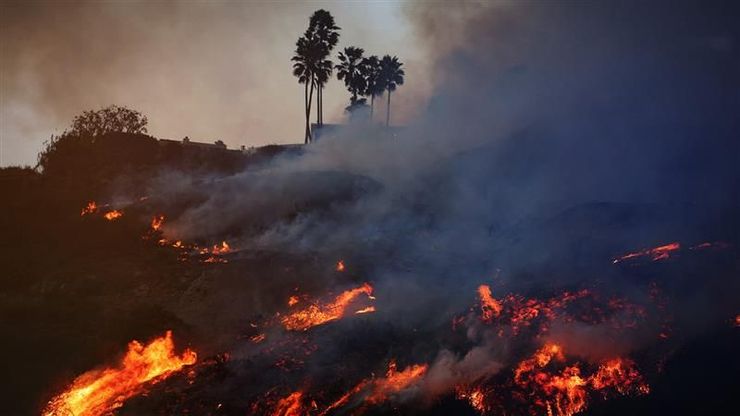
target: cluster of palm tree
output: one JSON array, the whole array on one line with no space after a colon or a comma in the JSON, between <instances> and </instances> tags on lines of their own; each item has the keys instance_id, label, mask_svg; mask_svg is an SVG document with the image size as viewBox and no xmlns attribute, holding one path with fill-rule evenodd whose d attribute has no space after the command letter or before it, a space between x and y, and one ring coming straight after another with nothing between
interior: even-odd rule
<instances>
[{"instance_id":1,"label":"cluster of palm tree","mask_svg":"<svg viewBox=\"0 0 740 416\"><path fill-rule=\"evenodd\" d=\"M404 70L401 68L403 64L394 56L386 55L381 59L374 55L367 57L363 57L364 49L356 47L348 47L338 54L340 63L335 66L339 80L344 80L345 85L351 94L350 105L346 110L353 111L359 107L366 106L367 98L359 98L359 96L370 97L370 118L373 119L374 105L374 98L386 92L388 101L386 109L386 127L390 122L390 102L391 92L404 83Z\"/></svg>"},{"instance_id":2,"label":"cluster of palm tree","mask_svg":"<svg viewBox=\"0 0 740 416\"><path fill-rule=\"evenodd\" d=\"M309 122L314 89L317 88L317 124L322 125L322 89L332 75L333 65L332 61L328 59L332 50L338 42L340 28L336 25L333 17L328 11L321 9L314 12L309 21L309 26L303 36L297 40L295 54L292 58L294 76L298 77L299 83L305 84L305 143L310 142L311 134Z\"/></svg>"},{"instance_id":3,"label":"cluster of palm tree","mask_svg":"<svg viewBox=\"0 0 740 416\"><path fill-rule=\"evenodd\" d=\"M329 58L332 50L338 42L340 28L336 25L333 17L327 10L319 9L310 17L308 30L296 42L295 54L292 58L293 64L293 73L304 86L305 120L305 144L312 140L309 123L314 89L316 89L317 125L323 125L323 101L322 90L330 78L335 68L337 72L337 78L344 83L351 95L350 104L346 109L350 112L367 105L366 97L370 97L370 117L372 121L374 106L374 98L387 92L386 126L390 125L390 104L391 92L404 83L405 74L400 61L394 56L386 55L381 59L374 55L365 58L363 48L351 46L338 53L339 62L335 67Z\"/></svg>"}]
</instances>

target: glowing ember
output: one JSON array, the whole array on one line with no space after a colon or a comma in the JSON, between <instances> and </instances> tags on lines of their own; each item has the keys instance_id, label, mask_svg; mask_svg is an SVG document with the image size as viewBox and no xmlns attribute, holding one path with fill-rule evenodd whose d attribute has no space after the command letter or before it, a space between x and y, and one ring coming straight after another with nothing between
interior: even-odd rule
<instances>
[{"instance_id":1,"label":"glowing ember","mask_svg":"<svg viewBox=\"0 0 740 416\"><path fill-rule=\"evenodd\" d=\"M281 321L284 327L289 330L306 330L312 327L336 320L340 319L345 315L346 311L356 300L360 295L365 294L370 300L372 295L373 287L366 283L359 287L346 291L337 296L334 301L323 305L316 303L311 304L306 308L290 314L282 318Z\"/></svg>"},{"instance_id":2,"label":"glowing ember","mask_svg":"<svg viewBox=\"0 0 740 416\"><path fill-rule=\"evenodd\" d=\"M734 323L735 321L735 327L740 327L740 314L739 314L737 315L736 315L735 319Z\"/></svg>"},{"instance_id":3,"label":"glowing ember","mask_svg":"<svg viewBox=\"0 0 740 416\"><path fill-rule=\"evenodd\" d=\"M501 304L492 296L492 292L490 286L483 284L478 287L478 293L480 300L480 305L482 314L481 319L487 322L491 322L493 318L497 317L501 314L502 308Z\"/></svg>"},{"instance_id":4,"label":"glowing ember","mask_svg":"<svg viewBox=\"0 0 740 416\"><path fill-rule=\"evenodd\" d=\"M303 392L297 391L284 398L280 399L271 413L272 416L303 416L307 414L307 410L302 406Z\"/></svg>"},{"instance_id":5,"label":"glowing ember","mask_svg":"<svg viewBox=\"0 0 740 416\"><path fill-rule=\"evenodd\" d=\"M266 335L263 333L256 335L251 337L250 340L251 342L255 343L259 343L265 340L266 339Z\"/></svg>"},{"instance_id":6,"label":"glowing ember","mask_svg":"<svg viewBox=\"0 0 740 416\"><path fill-rule=\"evenodd\" d=\"M228 263L228 260L225 259L220 257L214 256L210 256L204 260L202 261L205 263Z\"/></svg>"},{"instance_id":7,"label":"glowing ember","mask_svg":"<svg viewBox=\"0 0 740 416\"><path fill-rule=\"evenodd\" d=\"M212 247L211 252L212 254L219 255L230 253L231 249L229 245L226 241L221 241L223 242L219 245L217 244Z\"/></svg>"},{"instance_id":8,"label":"glowing ember","mask_svg":"<svg viewBox=\"0 0 740 416\"><path fill-rule=\"evenodd\" d=\"M151 230L156 231L160 230L162 226L165 219L165 215L156 215L158 216L154 216L151 222Z\"/></svg>"},{"instance_id":9,"label":"glowing ember","mask_svg":"<svg viewBox=\"0 0 740 416\"><path fill-rule=\"evenodd\" d=\"M292 306L296 305L299 301L299 300L298 296L292 295L294 296L290 296L288 300L288 306Z\"/></svg>"},{"instance_id":10,"label":"glowing ember","mask_svg":"<svg viewBox=\"0 0 740 416\"><path fill-rule=\"evenodd\" d=\"M325 409L319 415L324 415L335 409L343 407L347 405L354 399L355 402L362 400L366 403L371 404L378 404L384 402L394 395L410 388L417 384L423 377L426 373L428 365L412 365L398 372L395 360L391 360L387 371L385 377L381 378L370 378L363 380Z\"/></svg>"},{"instance_id":11,"label":"glowing ember","mask_svg":"<svg viewBox=\"0 0 740 416\"><path fill-rule=\"evenodd\" d=\"M597 372L590 378L590 382L594 389L599 390L607 388L612 388L622 394L628 394L632 393L645 394L649 393L649 387L644 381L641 375L637 370L634 363L630 360L621 358L616 358L604 362L599 368Z\"/></svg>"},{"instance_id":12,"label":"glowing ember","mask_svg":"<svg viewBox=\"0 0 740 416\"><path fill-rule=\"evenodd\" d=\"M104 214L103 216L105 219L110 221L115 220L123 216L123 212L118 210L113 210Z\"/></svg>"},{"instance_id":13,"label":"glowing ember","mask_svg":"<svg viewBox=\"0 0 740 416\"><path fill-rule=\"evenodd\" d=\"M522 384L523 374L530 373L537 369L547 366L553 358L563 362L565 358L563 354L562 349L559 345L553 344L547 344L537 351L536 351L532 357L521 362L519 364L514 373L516 383Z\"/></svg>"},{"instance_id":14,"label":"glowing ember","mask_svg":"<svg viewBox=\"0 0 740 416\"><path fill-rule=\"evenodd\" d=\"M67 390L51 400L43 412L43 416L87 416L108 415L114 410L122 406L125 400L144 392L148 386L163 380L184 367L195 363L198 355L188 348L179 356L175 355L171 331L167 331L165 335L155 339L145 346L136 341L132 341L119 367L90 371L78 377Z\"/></svg>"},{"instance_id":15,"label":"glowing ember","mask_svg":"<svg viewBox=\"0 0 740 416\"><path fill-rule=\"evenodd\" d=\"M395 361L391 361L385 378L375 380L372 391L366 399L367 403L379 403L385 401L391 395L407 389L417 383L425 374L428 367L427 365L413 365L408 367L401 371L397 371L396 365Z\"/></svg>"},{"instance_id":16,"label":"glowing ember","mask_svg":"<svg viewBox=\"0 0 740 416\"><path fill-rule=\"evenodd\" d=\"M554 344L546 344L530 357L520 362L515 371L514 382L520 387L528 391L528 395L534 397L533 406L542 408L547 414L562 415L573 415L586 409L589 396L592 392L609 390L622 394L645 394L649 392L649 388L631 360L620 358L611 359L601 363L596 372L589 376L583 374L581 368L577 363L565 366L560 372L556 368L565 364L566 358L561 346Z\"/></svg>"},{"instance_id":17,"label":"glowing ember","mask_svg":"<svg viewBox=\"0 0 740 416\"><path fill-rule=\"evenodd\" d=\"M648 256L654 261L664 260L669 258L671 253L680 249L681 248L680 243L676 242L675 242L653 248L646 249L639 251L626 254L618 257L613 260L614 264L627 260L642 257L646 257Z\"/></svg>"},{"instance_id":18,"label":"glowing ember","mask_svg":"<svg viewBox=\"0 0 740 416\"><path fill-rule=\"evenodd\" d=\"M336 265L336 271L341 272L345 271L345 265L343 260L339 260Z\"/></svg>"},{"instance_id":19,"label":"glowing ember","mask_svg":"<svg viewBox=\"0 0 740 416\"><path fill-rule=\"evenodd\" d=\"M86 215L95 213L98 209L97 205L95 201L90 201L82 210L80 216L84 216Z\"/></svg>"},{"instance_id":20,"label":"glowing ember","mask_svg":"<svg viewBox=\"0 0 740 416\"><path fill-rule=\"evenodd\" d=\"M470 390L459 388L457 390L457 398L463 400L467 400L471 407L477 411L482 414L487 412L489 410L485 403L486 396L481 389L477 388Z\"/></svg>"},{"instance_id":21,"label":"glowing ember","mask_svg":"<svg viewBox=\"0 0 740 416\"><path fill-rule=\"evenodd\" d=\"M494 318L498 318L503 323L508 323L513 333L518 334L522 328L530 327L534 323L539 323L539 332L546 332L548 328L548 323L556 318L561 310L565 309L571 302L587 297L592 294L586 289L575 292L566 292L546 300L541 300L534 298L526 298L520 295L510 294L504 297L501 302L491 297L486 285L481 285L478 290L481 301L481 319L489 324Z\"/></svg>"},{"instance_id":22,"label":"glowing ember","mask_svg":"<svg viewBox=\"0 0 740 416\"><path fill-rule=\"evenodd\" d=\"M376 310L374 306L368 306L368 307L361 309L355 312L355 314L363 314L375 312Z\"/></svg>"}]
</instances>

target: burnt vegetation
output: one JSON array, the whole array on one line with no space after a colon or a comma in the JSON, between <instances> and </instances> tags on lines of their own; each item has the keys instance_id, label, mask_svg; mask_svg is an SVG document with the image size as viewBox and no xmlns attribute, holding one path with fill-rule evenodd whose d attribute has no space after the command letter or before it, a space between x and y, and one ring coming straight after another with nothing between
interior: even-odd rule
<instances>
[{"instance_id":1,"label":"burnt vegetation","mask_svg":"<svg viewBox=\"0 0 740 416\"><path fill-rule=\"evenodd\" d=\"M371 246L328 253L320 247L306 252L247 250L211 257L167 240L151 218L176 218L210 198L206 193L168 195L171 201L150 193L160 175L189 175L204 181L204 190L291 153L270 145L247 154L216 148L191 148L176 142L163 142L140 132L100 131L94 134L71 131L52 139L43 151L37 168L4 168L0 176L1 193L14 196L3 203L3 287L0 308L4 333L18 334L4 341L2 353L15 359L8 365L16 383L4 392L10 413L39 412L48 399L80 374L122 355L121 347L133 339L145 340L172 329L179 344L197 348L199 365L127 400L117 414L172 414L184 411L195 414L277 414L297 406L308 414L319 414L309 403L318 402L330 414L340 414L343 407L365 414L494 414L511 411L537 413L555 405L523 388L529 379L514 384L515 367L462 385L427 402L412 395L419 387L392 378L435 370L427 364L436 362L441 345L459 357L478 347L467 331L489 331L487 325L513 339L506 342L514 357L524 363L532 352L530 340L538 338L556 310L561 318L597 328L609 322L626 332L614 344L631 343L635 321L630 304L612 303L576 290L598 287L589 277L630 282L648 291L653 285L672 301L670 314L659 301L648 301L645 310L661 319L642 322L655 329L693 334L691 311L677 307L693 302L706 307L713 296L719 306L733 303L722 279L737 266L737 222L731 211L706 214L692 206L675 207L667 214L664 206L598 203L575 206L554 216L495 230L499 238L489 246L498 263L512 274L525 295L507 295L506 283L488 291L488 316L457 302L446 319L435 318L410 331L405 320L389 318L399 312L379 310L380 321L360 315L350 319L331 318L330 325L303 322L295 335L262 326L277 319L272 314L286 309L285 301L294 295L299 309L312 297L331 303L323 291L332 286L363 288L363 304L347 311L321 310L341 317L374 305L373 288L363 282L379 257L396 273L425 269L422 254ZM654 413L664 411L720 411L733 383L715 362L699 370L694 363L715 352L733 366L738 363L726 346L737 342L737 331L729 320L720 320L679 349L670 341L646 344L632 356L642 370L638 383L649 380L651 393L615 397L613 393L587 393L593 405L580 414ZM346 204L379 191L379 185L366 178L332 172L317 172L288 179L278 177L285 203L250 212L240 227L203 232L204 239L185 243L207 246L220 238L257 234L280 222L299 223L308 212L325 222L339 221ZM722 241L708 245L670 245L670 256L626 255L628 261L611 263L613 255L669 235L683 242ZM440 213L422 203L414 213L433 229ZM448 299L432 294L423 304L429 317ZM700 403L676 399L675 391L719 398ZM708 391L701 379L681 376L694 373L712 374L714 391ZM462 260L448 264L447 274L465 273L468 265ZM595 380L598 364L582 364L583 379ZM722 307L702 315L731 318L733 310ZM102 214L123 206L122 216L109 221ZM385 392L385 383L406 388L403 394ZM259 193L246 194L252 205L259 205ZM572 291L559 301L556 294L564 289ZM89 201L99 201L102 205L90 210ZM387 289L378 296L394 298ZM701 291L692 282L703 281ZM452 282L436 281L443 288ZM449 163L468 156L456 155Z\"/></svg>"},{"instance_id":2,"label":"burnt vegetation","mask_svg":"<svg viewBox=\"0 0 740 416\"><path fill-rule=\"evenodd\" d=\"M247 150L230 150L223 144L149 137L146 116L118 105L80 114L63 134L51 138L40 153L37 166L0 168L2 281L0 297L0 353L12 382L0 392L4 413L51 416L152 415L156 414L310 416L367 415L512 415L723 414L734 406L739 336L740 208L732 198L737 176L730 159L738 143L722 135L680 140L653 132L602 137L605 127L638 125L622 112L603 107L610 119L588 118L595 132L574 123L564 140L536 123L501 137L487 137L498 127L484 123L495 114L485 60L460 59L454 69L472 85L432 104L430 125L389 138L370 127L362 139L342 141L342 134L310 146L268 146ZM362 47L342 47L336 63L330 60L341 30L328 11L317 10L297 43L292 66L305 95L305 143L311 142L310 116L313 103L321 126L324 87L334 73L350 91L349 113L374 112L374 99L386 94L385 125L390 126L390 94L403 84L405 73L397 57L365 56ZM509 81L525 80L527 71L517 65ZM501 31L481 45L509 42ZM576 78L591 70L565 65ZM487 24L484 28L513 30L509 25ZM554 107L567 104L554 93Z\"/></svg>"},{"instance_id":3,"label":"burnt vegetation","mask_svg":"<svg viewBox=\"0 0 740 416\"><path fill-rule=\"evenodd\" d=\"M188 334L187 324L171 312L172 302L193 288L194 282L208 278L202 264L179 262L176 252L145 239L154 210L151 204L137 198L146 196L148 182L162 172L221 177L258 165L286 152L283 146L269 145L247 153L221 149L204 149L173 142L163 142L145 134L146 119L134 111L112 107L99 112L88 112L75 119L72 128L61 135L50 139L40 154L37 167L8 167L0 169L0 192L3 196L0 221L3 272L0 306L2 333L10 335L4 339L2 353L13 358L4 369L14 380L11 387L2 392L7 414L29 414L40 411L44 404L38 392L59 389L77 374L107 361L132 339L146 339L163 328L172 328L179 335ZM98 216L80 216L80 210L90 201L107 201L115 194L131 196L124 216L112 222ZM119 115L135 115L121 124L108 124L100 117L111 110Z\"/></svg>"}]
</instances>

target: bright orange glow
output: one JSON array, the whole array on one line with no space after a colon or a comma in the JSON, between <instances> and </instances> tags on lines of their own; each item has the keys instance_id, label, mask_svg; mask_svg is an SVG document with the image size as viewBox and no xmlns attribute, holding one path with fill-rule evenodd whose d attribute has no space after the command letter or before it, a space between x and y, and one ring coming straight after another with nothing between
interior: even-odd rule
<instances>
[{"instance_id":1,"label":"bright orange glow","mask_svg":"<svg viewBox=\"0 0 740 416\"><path fill-rule=\"evenodd\" d=\"M345 265L343 260L339 260L336 265L336 271L341 272L345 271Z\"/></svg>"},{"instance_id":2,"label":"bright orange glow","mask_svg":"<svg viewBox=\"0 0 740 416\"><path fill-rule=\"evenodd\" d=\"M355 312L355 314L363 314L375 312L376 310L374 306L368 306L368 307L361 309Z\"/></svg>"},{"instance_id":3,"label":"bright orange glow","mask_svg":"<svg viewBox=\"0 0 740 416\"><path fill-rule=\"evenodd\" d=\"M605 360L591 376L582 375L582 370L577 363L566 366L558 372L557 368L565 364L566 358L562 348L555 344L546 344L530 357L524 360L516 367L514 380L517 386L526 390L533 399L534 405L543 408L548 415L573 415L585 410L590 392L606 390L615 391L621 394L645 394L649 392L649 388L631 360L620 358Z\"/></svg>"},{"instance_id":4,"label":"bright orange glow","mask_svg":"<svg viewBox=\"0 0 740 416\"><path fill-rule=\"evenodd\" d=\"M209 257L202 261L205 263L228 263L228 260L225 259L220 257L213 256L209 256Z\"/></svg>"},{"instance_id":5,"label":"bright orange glow","mask_svg":"<svg viewBox=\"0 0 740 416\"><path fill-rule=\"evenodd\" d=\"M165 335L155 339L145 346L136 341L129 343L128 350L119 367L90 371L78 377L68 389L51 400L43 412L43 416L96 416L108 415L123 404L126 400L144 392L148 386L163 380L184 367L195 363L198 355L188 348L178 357L174 352L174 344L171 331L167 331Z\"/></svg>"},{"instance_id":6,"label":"bright orange glow","mask_svg":"<svg viewBox=\"0 0 740 416\"><path fill-rule=\"evenodd\" d=\"M366 399L367 403L379 403L384 401L391 395L407 389L419 381L425 375L428 365L413 365L408 367L401 371L397 371L395 361L391 361L385 378L382 378L375 381L372 391Z\"/></svg>"},{"instance_id":7,"label":"bright orange glow","mask_svg":"<svg viewBox=\"0 0 740 416\"><path fill-rule=\"evenodd\" d=\"M223 242L219 245L217 244L212 247L211 252L212 254L219 255L230 253L231 249L229 245L226 241L221 241Z\"/></svg>"},{"instance_id":8,"label":"bright orange glow","mask_svg":"<svg viewBox=\"0 0 740 416\"><path fill-rule=\"evenodd\" d=\"M91 201L87 203L87 204L82 210L80 216L82 216L90 214L95 213L98 209L97 205L95 201Z\"/></svg>"},{"instance_id":9,"label":"bright orange glow","mask_svg":"<svg viewBox=\"0 0 740 416\"><path fill-rule=\"evenodd\" d=\"M299 301L299 300L298 296L293 295L289 297L288 302L288 306L292 306L296 305Z\"/></svg>"},{"instance_id":10,"label":"bright orange glow","mask_svg":"<svg viewBox=\"0 0 740 416\"><path fill-rule=\"evenodd\" d=\"M478 293L480 300L481 312L482 314L481 319L487 322L491 322L493 318L497 317L501 314L502 308L501 304L492 296L492 292L490 286L483 284L478 287Z\"/></svg>"},{"instance_id":11,"label":"bright orange glow","mask_svg":"<svg viewBox=\"0 0 740 416\"><path fill-rule=\"evenodd\" d=\"M272 416L305 416L307 413L302 404L303 396L303 392L297 391L284 398L280 399L271 413Z\"/></svg>"},{"instance_id":12,"label":"bright orange glow","mask_svg":"<svg viewBox=\"0 0 740 416\"><path fill-rule=\"evenodd\" d=\"M477 388L470 390L459 388L458 387L456 395L458 399L467 400L471 407L481 414L485 413L489 410L485 403L485 394L481 389Z\"/></svg>"},{"instance_id":13,"label":"bright orange glow","mask_svg":"<svg viewBox=\"0 0 740 416\"><path fill-rule=\"evenodd\" d=\"M612 388L622 394L636 393L643 394L649 393L649 387L644 381L642 377L631 360L620 358L615 358L602 363L598 370L589 380L593 388L597 390L601 390L607 388Z\"/></svg>"},{"instance_id":14,"label":"bright orange glow","mask_svg":"<svg viewBox=\"0 0 740 416\"><path fill-rule=\"evenodd\" d=\"M527 298L517 295L510 294L504 298L503 303L508 311L509 321L513 333L516 334L524 327L528 327L537 320L541 322L541 329L547 329L546 323L555 319L558 315L558 311L563 309L570 303L574 301L590 295L589 290L583 290L576 292L566 292L545 301L534 298Z\"/></svg>"},{"instance_id":15,"label":"bright orange glow","mask_svg":"<svg viewBox=\"0 0 740 416\"><path fill-rule=\"evenodd\" d=\"M154 216L151 222L151 230L156 231L160 230L162 226L165 219L165 215L156 215L158 216Z\"/></svg>"},{"instance_id":16,"label":"bright orange glow","mask_svg":"<svg viewBox=\"0 0 740 416\"><path fill-rule=\"evenodd\" d=\"M340 319L345 315L346 311L356 300L360 295L364 294L371 298L373 287L366 283L359 287L346 291L337 296L334 301L324 305L316 303L313 303L307 307L290 314L282 318L281 321L284 327L289 330L306 330L315 326Z\"/></svg>"},{"instance_id":17,"label":"bright orange glow","mask_svg":"<svg viewBox=\"0 0 740 416\"><path fill-rule=\"evenodd\" d=\"M549 381L543 384L545 391L546 392L554 395L555 414L559 415L568 416L573 415L585 409L587 396L585 387L588 382L581 377L580 370L577 366L571 366L565 368L560 375L555 375L551 377ZM548 400L548 407L554 405Z\"/></svg>"},{"instance_id":18,"label":"bright orange glow","mask_svg":"<svg viewBox=\"0 0 740 416\"><path fill-rule=\"evenodd\" d=\"M320 415L325 415L331 411L342 407L348 404L351 398L355 395L363 390L369 385L372 380L368 379L362 381L352 389L343 395L333 403L321 412Z\"/></svg>"},{"instance_id":19,"label":"bright orange glow","mask_svg":"<svg viewBox=\"0 0 740 416\"><path fill-rule=\"evenodd\" d=\"M264 333L260 333L260 334L250 337L250 341L254 343L259 343L265 340L266 339L266 335Z\"/></svg>"},{"instance_id":20,"label":"bright orange glow","mask_svg":"<svg viewBox=\"0 0 740 416\"><path fill-rule=\"evenodd\" d=\"M669 258L671 253L680 249L681 245L677 242L673 242L665 245L660 246L626 254L618 257L613 260L613 264L627 260L640 257L649 256L654 261L664 260Z\"/></svg>"},{"instance_id":21,"label":"bright orange glow","mask_svg":"<svg viewBox=\"0 0 740 416\"><path fill-rule=\"evenodd\" d=\"M561 347L556 344L546 344L534 353L533 356L520 362L514 373L516 383L522 383L523 374L530 373L537 369L547 366L551 360L555 359L563 362L565 358Z\"/></svg>"},{"instance_id":22,"label":"bright orange glow","mask_svg":"<svg viewBox=\"0 0 740 416\"><path fill-rule=\"evenodd\" d=\"M370 378L363 380L350 390L321 412L320 415L325 415L331 411L342 407L348 404L353 397L357 396L358 398L364 396L364 402L371 404L378 404L384 402L391 396L412 387L422 379L426 372L428 367L427 365L413 365L408 367L401 371L397 371L396 363L393 359L390 363L385 377L376 379Z\"/></svg>"},{"instance_id":23,"label":"bright orange glow","mask_svg":"<svg viewBox=\"0 0 740 416\"><path fill-rule=\"evenodd\" d=\"M118 210L113 210L104 214L103 216L105 219L110 221L115 220L123 216L123 212Z\"/></svg>"}]
</instances>

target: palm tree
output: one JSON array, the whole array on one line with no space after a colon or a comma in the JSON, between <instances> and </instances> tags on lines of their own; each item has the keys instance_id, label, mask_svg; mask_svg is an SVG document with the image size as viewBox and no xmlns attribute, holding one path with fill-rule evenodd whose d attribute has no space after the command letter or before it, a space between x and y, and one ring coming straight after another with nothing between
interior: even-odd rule
<instances>
[{"instance_id":1,"label":"palm tree","mask_svg":"<svg viewBox=\"0 0 740 416\"><path fill-rule=\"evenodd\" d=\"M372 122L374 107L374 97L381 95L384 90L384 86L380 83L380 76L381 70L380 61L377 56L373 55L362 60L362 65L363 75L365 79L366 87L364 94L366 96L370 96L371 100L370 111L370 119Z\"/></svg>"},{"instance_id":2,"label":"palm tree","mask_svg":"<svg viewBox=\"0 0 740 416\"><path fill-rule=\"evenodd\" d=\"M405 72L401 67L403 65L396 56L392 57L389 55L385 55L380 62L381 70L380 77L382 88L388 92L387 105L386 126L389 127L390 115L390 104L391 92L396 90L397 86L403 85Z\"/></svg>"},{"instance_id":3,"label":"palm tree","mask_svg":"<svg viewBox=\"0 0 740 416\"><path fill-rule=\"evenodd\" d=\"M324 54L319 65L319 70L316 75L317 89L317 124L323 125L323 88L326 82L330 79L332 72L333 64L331 60L327 59L331 52L338 42L340 27L337 26L331 13L323 9L319 9L311 16L308 29L312 36L316 37L323 47Z\"/></svg>"},{"instance_id":4,"label":"palm tree","mask_svg":"<svg viewBox=\"0 0 740 416\"><path fill-rule=\"evenodd\" d=\"M298 39L296 46L295 55L290 59L294 62L293 67L293 75L297 77L300 84L305 84L304 100L305 106L305 136L304 140L307 144L311 139L311 134L309 122L313 92L316 82L316 75L320 70L321 57L323 56L323 48L316 38L307 31L305 35ZM309 83L310 85L310 94L309 91Z\"/></svg>"},{"instance_id":5,"label":"palm tree","mask_svg":"<svg viewBox=\"0 0 740 416\"><path fill-rule=\"evenodd\" d=\"M345 86L352 95L350 108L358 102L358 95L363 94L366 88L362 65L364 49L356 47L348 47L344 49L344 53L340 52L338 55L340 63L335 66L337 70L337 79L344 80Z\"/></svg>"}]
</instances>

